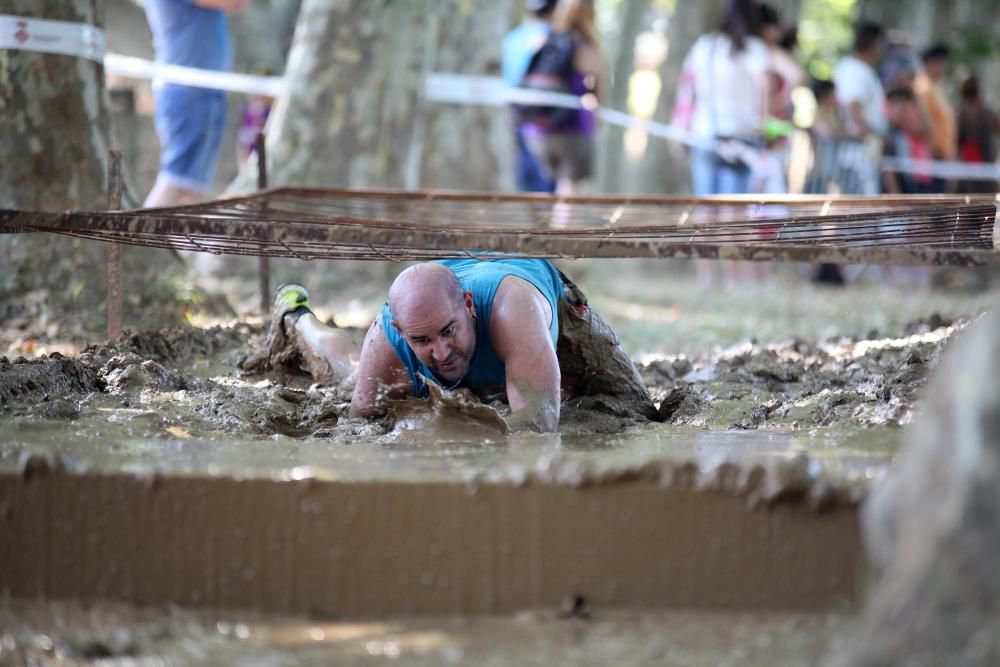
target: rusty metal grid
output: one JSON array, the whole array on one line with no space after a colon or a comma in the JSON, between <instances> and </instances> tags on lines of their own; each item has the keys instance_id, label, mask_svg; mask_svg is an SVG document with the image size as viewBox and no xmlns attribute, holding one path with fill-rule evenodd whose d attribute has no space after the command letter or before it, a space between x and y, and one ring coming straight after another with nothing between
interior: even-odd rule
<instances>
[{"instance_id":1,"label":"rusty metal grid","mask_svg":"<svg viewBox=\"0 0 1000 667\"><path fill-rule=\"evenodd\" d=\"M61 213L0 210L0 232L42 231L118 243L215 253L314 259L413 260L498 254L551 258L618 257L691 258L931 265L1000 264L1000 254L993 249L997 208L994 196L864 197L799 196L671 197L574 197L381 190L280 188L183 207L92 212L72 211Z\"/></svg>"}]
</instances>

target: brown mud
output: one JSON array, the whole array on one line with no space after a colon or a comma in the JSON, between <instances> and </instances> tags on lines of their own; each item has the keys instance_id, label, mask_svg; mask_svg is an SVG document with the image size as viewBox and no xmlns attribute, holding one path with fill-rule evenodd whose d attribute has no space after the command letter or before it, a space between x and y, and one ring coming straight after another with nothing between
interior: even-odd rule
<instances>
[{"instance_id":1,"label":"brown mud","mask_svg":"<svg viewBox=\"0 0 1000 667\"><path fill-rule=\"evenodd\" d=\"M636 416L628 403L615 396L575 397L564 402L559 436L505 435L502 423L506 405L483 406L443 391L429 403L410 401L399 406L396 414L376 421L349 417L349 395L341 388L316 385L306 374L246 375L237 369L240 359L263 344L264 329L244 323L203 329L189 327L126 335L114 344L90 347L74 357L0 358L0 421L7 436L0 445L0 466L11 468L25 451L55 452L65 461L82 465L156 465L232 470L233 460L251 468L277 470L289 463L352 470L359 474L410 475L407 466L436 477L435 467L467 478L514 475L537 469L556 452L604 470L623 468L636 469L659 459L717 464L749 460L748 470L762 458L794 459L807 452L812 465L868 480L887 462L898 442L898 426L910 422L920 393L942 350L968 320L948 321L936 316L879 336L736 346L696 356L659 357L637 365L659 411L660 424Z\"/></svg>"},{"instance_id":2,"label":"brown mud","mask_svg":"<svg viewBox=\"0 0 1000 667\"><path fill-rule=\"evenodd\" d=\"M366 622L334 622L296 617L270 617L244 613L146 609L104 603L86 607L72 603L40 603L17 602L0 608L0 664L155 664L212 665L253 664L280 665L377 665L390 661L413 665L640 665L778 667L818 663L826 650L843 642L848 617L841 614L657 613L600 612L567 603L566 611L529 611L510 617L479 619L439 619Z\"/></svg>"},{"instance_id":3,"label":"brown mud","mask_svg":"<svg viewBox=\"0 0 1000 667\"><path fill-rule=\"evenodd\" d=\"M37 359L0 357L0 409L6 420L34 415L79 418L93 402L114 396L122 407L147 406L200 431L321 436L356 435L357 426L348 414L349 398L340 388L315 385L307 374L243 375L235 367L249 345L260 344L261 328L240 323L207 329L181 328L129 334L115 344L89 347L73 358L56 353ZM662 357L637 366L658 407L660 421L709 429L804 429L845 424L853 426L897 426L910 422L916 399L946 342L966 324L932 318L911 324L898 334L875 338L842 338L813 343L798 340L779 344L738 346L695 357ZM644 423L612 395L572 398L564 403L561 434L618 434ZM390 432L394 419L374 421L366 433ZM408 403L402 421L412 428L415 404ZM473 410L459 401L452 406L458 413Z\"/></svg>"},{"instance_id":4,"label":"brown mud","mask_svg":"<svg viewBox=\"0 0 1000 667\"><path fill-rule=\"evenodd\" d=\"M644 378L658 402L661 421L708 428L753 429L778 427L796 429L838 425L859 426L900 426L910 422L920 392L936 365L945 343L967 324L966 318L951 322L936 316L909 324L899 333L868 338L840 338L814 343L801 340L765 345L746 344L699 357L666 357L640 366Z\"/></svg>"}]
</instances>

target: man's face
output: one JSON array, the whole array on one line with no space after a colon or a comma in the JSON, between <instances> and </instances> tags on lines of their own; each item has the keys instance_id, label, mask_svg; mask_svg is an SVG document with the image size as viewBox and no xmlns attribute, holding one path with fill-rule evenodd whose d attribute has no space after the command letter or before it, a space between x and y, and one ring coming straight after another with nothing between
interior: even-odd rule
<instances>
[{"instance_id":1,"label":"man's face","mask_svg":"<svg viewBox=\"0 0 1000 667\"><path fill-rule=\"evenodd\" d=\"M462 303L457 304L446 298L435 300L419 309L411 308L404 311L401 318L394 318L393 324L402 335L418 358L443 381L453 383L460 381L465 375L475 351L476 332L472 294L465 291Z\"/></svg>"}]
</instances>

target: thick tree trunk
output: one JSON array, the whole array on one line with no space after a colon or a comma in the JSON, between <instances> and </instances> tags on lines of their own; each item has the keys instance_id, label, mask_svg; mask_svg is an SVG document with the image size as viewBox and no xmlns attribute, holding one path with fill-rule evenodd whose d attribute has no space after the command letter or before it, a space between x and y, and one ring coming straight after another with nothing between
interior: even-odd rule
<instances>
[{"instance_id":1,"label":"thick tree trunk","mask_svg":"<svg viewBox=\"0 0 1000 667\"><path fill-rule=\"evenodd\" d=\"M268 129L269 176L273 185L330 186L334 185L480 189L510 188L511 134L506 115L497 109L440 105L423 99L424 76L433 71L478 74L491 73L498 59L500 41L510 26L512 0L475 4L459 0L423 0L407 2L384 0L306 0L302 7L286 71L290 92L278 102ZM230 191L252 190L254 169L248 168L236 179Z\"/></svg>"},{"instance_id":2,"label":"thick tree trunk","mask_svg":"<svg viewBox=\"0 0 1000 667\"><path fill-rule=\"evenodd\" d=\"M0 95L0 207L40 210L100 209L106 205L105 177L109 116L104 84L104 65L85 58L17 50L0 50L0 80L5 94ZM45 234L19 234L0 237L3 250L2 292L17 297L30 290L49 288L53 293L93 300L104 285L93 265L103 258L104 245ZM103 2L99 0L7 0L5 14L83 23L103 27Z\"/></svg>"},{"instance_id":3,"label":"thick tree trunk","mask_svg":"<svg viewBox=\"0 0 1000 667\"><path fill-rule=\"evenodd\" d=\"M109 115L105 95L103 66L95 61L79 57L14 50L0 51L0 78L4 83L5 93L0 100L0 207L42 210L102 208L105 201L104 187ZM99 0L5 0L5 14L86 23L103 28L103 2Z\"/></svg>"},{"instance_id":4,"label":"thick tree trunk","mask_svg":"<svg viewBox=\"0 0 1000 667\"><path fill-rule=\"evenodd\" d=\"M619 28L613 51L608 54L611 59L612 83L610 90L610 100L603 101L603 105L620 110L626 110L629 88L629 78L634 70L635 62L634 50L636 38L642 29L645 15L649 7L649 0L625 0L619 6ZM597 192L618 193L625 189L634 191L634 187L625 188L626 181L624 153L624 131L622 127L609 125L602 128L598 143L597 164Z\"/></svg>"},{"instance_id":5,"label":"thick tree trunk","mask_svg":"<svg viewBox=\"0 0 1000 667\"><path fill-rule=\"evenodd\" d=\"M16 50L0 50L0 179L0 207L34 210L99 210L107 207L106 165L109 142L109 110L102 63L80 57ZM31 335L72 321L73 332L95 338L105 329L101 306L106 294L105 272L107 244L42 233L0 235L0 321L19 316ZM6 0L4 12L14 15L104 26L104 0ZM123 248L123 281L125 285L151 287L151 279L164 280L176 264L169 253L147 249ZM148 311L157 319L144 318L133 308L126 309L127 323L159 321L160 307ZM139 290L133 286L125 291L129 303L134 307ZM165 296L156 286L147 292Z\"/></svg>"},{"instance_id":6,"label":"thick tree trunk","mask_svg":"<svg viewBox=\"0 0 1000 667\"><path fill-rule=\"evenodd\" d=\"M721 19L721 3L701 2L697 0L678 0L668 30L669 50L668 55L660 69L662 90L654 117L658 122L669 123L673 107L674 95L678 85L683 62L690 48L699 36L716 28ZM643 161L642 178L642 191L652 193L690 193L690 179L687 161L676 147L672 148L663 140L651 138Z\"/></svg>"}]
</instances>

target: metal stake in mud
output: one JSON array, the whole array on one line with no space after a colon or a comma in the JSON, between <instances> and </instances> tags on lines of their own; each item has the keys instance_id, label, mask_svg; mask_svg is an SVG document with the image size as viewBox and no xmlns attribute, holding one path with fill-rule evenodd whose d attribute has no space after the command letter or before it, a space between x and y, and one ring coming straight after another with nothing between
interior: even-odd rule
<instances>
[{"instance_id":1,"label":"metal stake in mud","mask_svg":"<svg viewBox=\"0 0 1000 667\"><path fill-rule=\"evenodd\" d=\"M112 243L108 245L107 258L107 335L109 341L113 341L121 334L123 325L123 312L121 282L121 245L117 243ZM111 149L108 153L108 178L107 187L108 209L113 211L121 208L122 187L121 176L121 165L122 155L119 149Z\"/></svg>"},{"instance_id":2,"label":"metal stake in mud","mask_svg":"<svg viewBox=\"0 0 1000 667\"><path fill-rule=\"evenodd\" d=\"M270 309L270 300L271 292L269 284L269 258L263 254L259 259L259 275L261 314L266 317ZM258 133L255 141L258 169L258 178L257 185L259 190L267 189L267 178L265 137L264 133Z\"/></svg>"}]
</instances>

